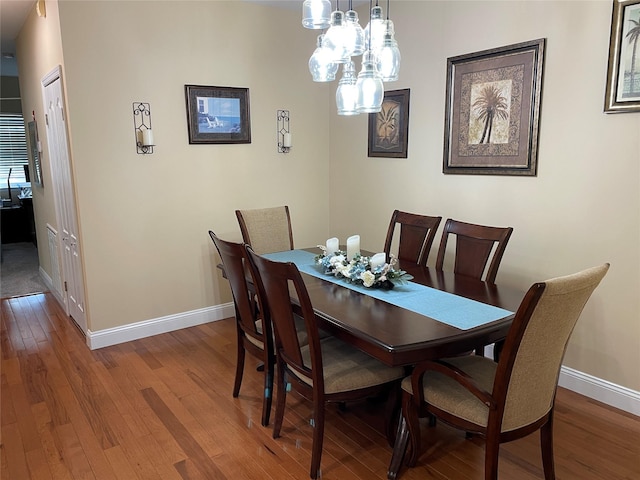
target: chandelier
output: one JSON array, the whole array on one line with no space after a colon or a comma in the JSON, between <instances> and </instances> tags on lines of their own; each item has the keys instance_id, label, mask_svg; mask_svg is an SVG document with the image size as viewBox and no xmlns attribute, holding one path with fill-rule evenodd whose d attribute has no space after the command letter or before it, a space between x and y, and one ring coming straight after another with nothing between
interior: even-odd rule
<instances>
[{"instance_id":1,"label":"chandelier","mask_svg":"<svg viewBox=\"0 0 640 480\"><path fill-rule=\"evenodd\" d=\"M339 0L336 0L336 9L332 13L330 0L304 0L303 5L302 23L305 28L323 30L317 38L316 48L309 60L309 69L314 82L329 82L335 80L338 69L342 64L342 76L338 83L336 94L337 115L356 115L362 113L375 113L380 111L384 95L383 82L397 81L401 57L395 37L393 22L389 18L389 0L387 0L387 15L385 19L377 0L375 5L370 1L370 21L364 29L360 26L357 12L352 9L352 0L349 0L349 10L343 13L339 8ZM353 57L362 55L361 72L356 77Z\"/></svg>"}]
</instances>

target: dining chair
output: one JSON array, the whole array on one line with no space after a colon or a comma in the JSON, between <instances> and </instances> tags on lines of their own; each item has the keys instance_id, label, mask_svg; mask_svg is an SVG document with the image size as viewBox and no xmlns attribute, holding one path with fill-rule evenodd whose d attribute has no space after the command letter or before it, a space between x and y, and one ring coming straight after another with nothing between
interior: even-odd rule
<instances>
[{"instance_id":1,"label":"dining chair","mask_svg":"<svg viewBox=\"0 0 640 480\"><path fill-rule=\"evenodd\" d=\"M496 227L467 223L448 218L445 224L440 243L436 263L436 270L442 271L443 269L448 240L450 236L455 236L455 255L454 272L482 280L485 272L484 280L491 283L495 283L495 279L507 244L513 231L513 227ZM488 262L493 250L492 261Z\"/></svg>"},{"instance_id":2,"label":"dining chair","mask_svg":"<svg viewBox=\"0 0 640 480\"><path fill-rule=\"evenodd\" d=\"M246 351L263 362L264 368L264 385L261 424L266 427L269 423L272 400L275 357L271 322L266 319L261 315L247 282L247 275L251 275L244 244L225 241L216 236L214 232L209 231L210 236L220 255L226 276L230 283L235 309L237 340L237 357L233 397L238 397L242 381Z\"/></svg>"},{"instance_id":3,"label":"dining chair","mask_svg":"<svg viewBox=\"0 0 640 480\"><path fill-rule=\"evenodd\" d=\"M439 225L441 221L442 217L437 217L422 215L395 210L392 215L387 233L384 247L384 251L389 259L395 232L399 229L398 253L397 258L401 261L401 266L403 261L425 266Z\"/></svg>"},{"instance_id":4,"label":"dining chair","mask_svg":"<svg viewBox=\"0 0 640 480\"><path fill-rule=\"evenodd\" d=\"M445 224L443 231L436 261L436 271L443 271L449 236L455 237L454 272L494 284L502 258L508 242L513 231L513 227L497 227L474 224L448 219ZM498 359L502 349L503 341L497 341L494 346L494 360ZM478 345L475 350L477 354L484 355L484 345Z\"/></svg>"},{"instance_id":5,"label":"dining chair","mask_svg":"<svg viewBox=\"0 0 640 480\"><path fill-rule=\"evenodd\" d=\"M503 353L498 363L481 356L471 355L425 362L416 366L411 376L405 378L402 383L402 413L388 479L395 479L410 440L411 453L407 462L408 466L415 466L420 452L420 416L434 415L450 425L485 437L485 480L497 480L499 444L518 439L540 430L543 471L546 480L554 480L553 433L554 402L562 360L572 331L587 301L610 267L608 263L567 276L559 277L532 285L519 306L505 342Z\"/></svg>"},{"instance_id":6,"label":"dining chair","mask_svg":"<svg viewBox=\"0 0 640 480\"><path fill-rule=\"evenodd\" d=\"M273 437L279 438L281 431L286 403L287 391L291 388L313 403L311 424L313 428L310 478L315 479L320 475L320 470L325 422L325 403L330 402L344 402L387 394L387 419L393 418L393 412L398 405L399 382L404 375L403 367L389 367L376 359L332 336L320 338L315 314L305 285L298 269L294 263L272 261L257 254L247 245L248 256L257 282L258 301L261 310L270 317L275 329L275 336L277 393ZM295 329L294 309L303 317L309 343L303 346L298 340ZM391 438L390 430L391 422L387 422L387 439Z\"/></svg>"},{"instance_id":7,"label":"dining chair","mask_svg":"<svg viewBox=\"0 0 640 480\"><path fill-rule=\"evenodd\" d=\"M294 243L289 210L288 206L281 206L268 208L241 210L236 210L236 214L244 242L252 246L252 249L259 254L276 252L294 249Z\"/></svg>"}]
</instances>

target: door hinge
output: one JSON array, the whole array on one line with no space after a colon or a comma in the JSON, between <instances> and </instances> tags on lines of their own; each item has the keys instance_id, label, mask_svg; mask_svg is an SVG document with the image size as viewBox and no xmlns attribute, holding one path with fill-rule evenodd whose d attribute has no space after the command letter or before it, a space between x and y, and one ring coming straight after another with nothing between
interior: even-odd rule
<instances>
[{"instance_id":1,"label":"door hinge","mask_svg":"<svg viewBox=\"0 0 640 480\"><path fill-rule=\"evenodd\" d=\"M68 292L67 281L64 281L64 288L65 292Z\"/></svg>"},{"instance_id":2,"label":"door hinge","mask_svg":"<svg viewBox=\"0 0 640 480\"><path fill-rule=\"evenodd\" d=\"M48 115L49 114L45 114L45 122L46 126L49 126Z\"/></svg>"}]
</instances>

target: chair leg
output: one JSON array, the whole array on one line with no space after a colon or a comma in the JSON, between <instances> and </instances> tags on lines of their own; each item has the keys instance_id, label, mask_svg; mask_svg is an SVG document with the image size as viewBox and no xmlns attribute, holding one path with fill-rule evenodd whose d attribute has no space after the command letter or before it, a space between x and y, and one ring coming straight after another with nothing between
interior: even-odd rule
<instances>
[{"instance_id":1,"label":"chair leg","mask_svg":"<svg viewBox=\"0 0 640 480\"><path fill-rule=\"evenodd\" d=\"M238 397L242 381L245 359L245 351L243 343L242 332L238 328L237 345L237 357L235 377L233 393L233 397Z\"/></svg>"},{"instance_id":2,"label":"chair leg","mask_svg":"<svg viewBox=\"0 0 640 480\"><path fill-rule=\"evenodd\" d=\"M269 360L265 362L264 383L263 408L262 415L262 426L268 426L270 417L272 401L273 392L274 374L274 368L273 361Z\"/></svg>"},{"instance_id":3,"label":"chair leg","mask_svg":"<svg viewBox=\"0 0 640 480\"><path fill-rule=\"evenodd\" d=\"M286 381L284 369L279 360L277 363L277 385L278 389L277 393L274 425L272 437L277 439L280 435L281 428L283 423L283 419L286 402Z\"/></svg>"},{"instance_id":4,"label":"chair leg","mask_svg":"<svg viewBox=\"0 0 640 480\"><path fill-rule=\"evenodd\" d=\"M485 480L498 480L498 469L499 447L500 446L499 439L499 433L496 434L498 438L490 438L489 432L486 439L485 452Z\"/></svg>"},{"instance_id":5,"label":"chair leg","mask_svg":"<svg viewBox=\"0 0 640 480\"><path fill-rule=\"evenodd\" d=\"M324 425L325 410L324 405L324 399L314 398L313 415L312 421L314 430L313 429L312 452L310 474L310 478L315 480L319 477L323 445Z\"/></svg>"},{"instance_id":6,"label":"chair leg","mask_svg":"<svg viewBox=\"0 0 640 480\"><path fill-rule=\"evenodd\" d=\"M407 423L401 412L398 425L393 452L387 474L387 480L395 480L400 469L406 452L409 439L409 431L407 427Z\"/></svg>"},{"instance_id":7,"label":"chair leg","mask_svg":"<svg viewBox=\"0 0 640 480\"><path fill-rule=\"evenodd\" d=\"M555 480L554 456L553 451L553 411L550 411L548 422L542 426L540 430L541 444L542 458L545 480Z\"/></svg>"}]
</instances>

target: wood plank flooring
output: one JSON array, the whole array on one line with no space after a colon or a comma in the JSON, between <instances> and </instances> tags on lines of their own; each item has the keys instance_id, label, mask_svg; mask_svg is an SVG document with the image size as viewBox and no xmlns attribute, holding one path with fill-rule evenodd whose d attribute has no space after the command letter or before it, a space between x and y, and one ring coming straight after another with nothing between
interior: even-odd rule
<instances>
[{"instance_id":1,"label":"wood plank flooring","mask_svg":"<svg viewBox=\"0 0 640 480\"><path fill-rule=\"evenodd\" d=\"M290 394L281 438L273 440L270 427L260 426L262 374L254 370L257 363L249 356L239 398L232 397L235 356L235 330L232 318L93 351L87 349L84 339L49 293L1 300L0 304L1 390L1 462L0 477L7 480L48 479L117 480L156 479L170 480L231 479L307 479L310 460L311 430L309 402ZM587 480L640 479L640 419L560 388L557 399L555 437L557 479ZM381 432L381 407L372 401L348 406L345 411L329 406L322 463L323 480L384 479L392 451ZM435 428L423 427L424 450L415 469L402 468L400 479L478 480L483 478L483 441L479 438L465 439L464 434L439 423ZM500 458L500 479L530 480L543 478L537 433L527 438L502 446Z\"/></svg>"}]
</instances>

